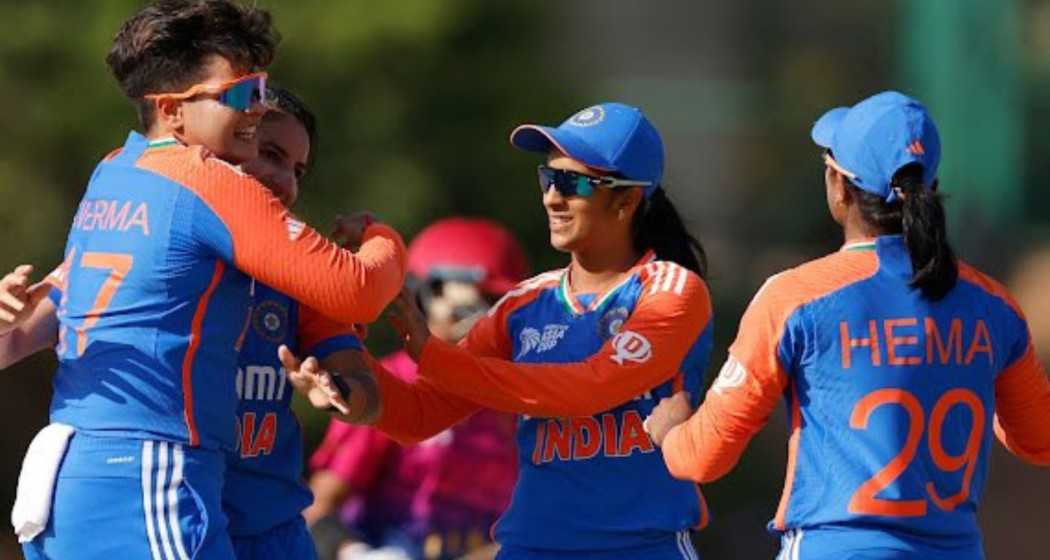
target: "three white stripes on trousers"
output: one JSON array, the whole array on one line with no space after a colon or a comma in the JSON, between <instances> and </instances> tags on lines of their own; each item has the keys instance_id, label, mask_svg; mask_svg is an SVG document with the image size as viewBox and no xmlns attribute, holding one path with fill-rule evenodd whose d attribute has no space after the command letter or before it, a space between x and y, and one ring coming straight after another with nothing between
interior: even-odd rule
<instances>
[{"instance_id":1,"label":"three white stripes on trousers","mask_svg":"<svg viewBox=\"0 0 1050 560\"><path fill-rule=\"evenodd\" d=\"M165 442L144 441L142 453L142 491L146 525L152 560L190 560L184 546L177 509L178 501L177 491L183 480L184 457L182 445ZM172 463L168 480L168 463ZM156 460L154 460L154 449L156 449Z\"/></svg>"},{"instance_id":2,"label":"three white stripes on trousers","mask_svg":"<svg viewBox=\"0 0 1050 560\"><path fill-rule=\"evenodd\" d=\"M789 529L782 535L781 552L777 555L776 560L799 560L800 546L804 535L802 529Z\"/></svg>"},{"instance_id":3,"label":"three white stripes on trousers","mask_svg":"<svg viewBox=\"0 0 1050 560\"><path fill-rule=\"evenodd\" d=\"M690 535L688 531L679 531L676 535L676 543L680 552L685 560L698 560L698 557L690 538Z\"/></svg>"}]
</instances>

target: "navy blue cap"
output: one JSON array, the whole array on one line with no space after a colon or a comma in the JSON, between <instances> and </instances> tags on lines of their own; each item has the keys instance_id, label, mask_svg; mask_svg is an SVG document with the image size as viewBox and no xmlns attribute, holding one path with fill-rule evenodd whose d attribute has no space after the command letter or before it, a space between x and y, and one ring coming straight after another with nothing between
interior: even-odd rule
<instances>
[{"instance_id":1,"label":"navy blue cap","mask_svg":"<svg viewBox=\"0 0 1050 560\"><path fill-rule=\"evenodd\" d=\"M663 143L657 130L639 109L625 104L608 102L586 108L568 118L556 128L531 124L522 125L513 130L509 139L516 148L528 151L547 153L554 148L592 168L620 175L623 179L651 182L649 186L644 187L645 196L650 196L661 184L664 160Z\"/></svg>"},{"instance_id":2,"label":"navy blue cap","mask_svg":"<svg viewBox=\"0 0 1050 560\"><path fill-rule=\"evenodd\" d=\"M886 91L870 97L851 107L840 107L829 110L813 126L811 137L817 145L831 150L835 161L856 186L868 192L881 196L890 203L898 196L890 185L892 178L900 168L913 163L921 163L923 170L923 182L928 188L935 182L940 156L940 140L936 125L924 106L915 99L894 91Z\"/></svg>"}]
</instances>

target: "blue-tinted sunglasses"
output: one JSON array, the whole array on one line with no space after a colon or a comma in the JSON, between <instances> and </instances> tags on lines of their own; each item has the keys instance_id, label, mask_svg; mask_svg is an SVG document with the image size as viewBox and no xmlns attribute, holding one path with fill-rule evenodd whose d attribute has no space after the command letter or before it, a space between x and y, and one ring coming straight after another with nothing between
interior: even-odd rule
<instances>
[{"instance_id":1,"label":"blue-tinted sunglasses","mask_svg":"<svg viewBox=\"0 0 1050 560\"><path fill-rule=\"evenodd\" d=\"M588 197L592 195L595 188L644 187L649 186L653 183L646 181L639 181L625 180L607 176L591 176L572 171L552 168L545 165L538 165L538 175L541 191L545 194L553 187L563 196L567 197L572 196Z\"/></svg>"},{"instance_id":2,"label":"blue-tinted sunglasses","mask_svg":"<svg viewBox=\"0 0 1050 560\"><path fill-rule=\"evenodd\" d=\"M175 99L188 99L203 94L217 94L219 102L235 110L245 112L249 110L256 104L267 104L269 100L266 85L268 75L265 71L251 74L217 85L210 85L198 84L180 93L172 93L150 94L144 97L148 99L170 98Z\"/></svg>"}]
</instances>

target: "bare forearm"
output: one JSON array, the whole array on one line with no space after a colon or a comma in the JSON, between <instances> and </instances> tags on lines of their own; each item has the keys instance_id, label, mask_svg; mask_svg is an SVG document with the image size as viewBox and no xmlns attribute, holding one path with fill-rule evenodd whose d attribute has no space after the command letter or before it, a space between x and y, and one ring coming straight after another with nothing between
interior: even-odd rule
<instances>
[{"instance_id":1,"label":"bare forearm","mask_svg":"<svg viewBox=\"0 0 1050 560\"><path fill-rule=\"evenodd\" d=\"M353 424L370 425L374 423L380 415L382 409L378 386L375 376L369 367L368 362L364 353L356 350L345 350L331 354L320 362L324 369L333 374L338 373L348 390L346 398L350 406L350 414L336 414L340 420Z\"/></svg>"}]
</instances>

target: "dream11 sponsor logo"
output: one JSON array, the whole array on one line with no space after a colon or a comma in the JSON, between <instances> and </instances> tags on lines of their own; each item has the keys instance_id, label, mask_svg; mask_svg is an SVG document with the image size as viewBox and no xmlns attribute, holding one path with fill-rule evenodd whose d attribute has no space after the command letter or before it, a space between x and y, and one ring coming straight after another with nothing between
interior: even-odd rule
<instances>
[{"instance_id":1,"label":"dream11 sponsor logo","mask_svg":"<svg viewBox=\"0 0 1050 560\"><path fill-rule=\"evenodd\" d=\"M743 385L747 377L747 370L734 357L730 356L721 369L718 376L712 385L712 390L719 395L723 395L726 391Z\"/></svg>"},{"instance_id":2,"label":"dream11 sponsor logo","mask_svg":"<svg viewBox=\"0 0 1050 560\"><path fill-rule=\"evenodd\" d=\"M633 331L623 331L616 335L612 340L612 347L614 352L610 357L611 360L619 365L623 365L625 361L629 361L641 364L650 360L652 356L652 348L649 340L643 336Z\"/></svg>"}]
</instances>

